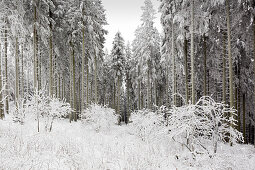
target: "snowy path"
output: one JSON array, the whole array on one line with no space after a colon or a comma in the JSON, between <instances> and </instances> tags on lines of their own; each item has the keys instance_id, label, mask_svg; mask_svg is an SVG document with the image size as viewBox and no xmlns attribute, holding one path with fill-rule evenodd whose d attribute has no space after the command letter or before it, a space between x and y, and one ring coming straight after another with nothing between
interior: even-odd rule
<instances>
[{"instance_id":1,"label":"snowy path","mask_svg":"<svg viewBox=\"0 0 255 170\"><path fill-rule=\"evenodd\" d=\"M219 149L220 154L213 159L197 160L193 165L188 166L176 160L173 150L174 145L166 138L152 142L144 142L134 135L130 126L115 126L108 130L104 130L97 133L90 126L86 126L79 122L70 124L67 120L61 120L53 124L53 132L49 133L44 132L43 126L41 134L36 132L36 122L28 124L22 125L11 123L10 119L1 122L0 131L0 169L88 169L100 169L104 170L109 169L114 170L149 169L153 170L158 169L225 169L229 168L250 170L254 169L255 156L251 146L233 147L231 151L227 151L229 148L224 145L224 149Z\"/></svg>"}]
</instances>

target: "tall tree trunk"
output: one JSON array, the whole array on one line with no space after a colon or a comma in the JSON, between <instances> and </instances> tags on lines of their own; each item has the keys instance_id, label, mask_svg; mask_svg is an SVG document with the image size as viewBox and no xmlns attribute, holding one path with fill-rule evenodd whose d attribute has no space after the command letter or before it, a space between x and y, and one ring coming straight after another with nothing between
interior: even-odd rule
<instances>
[{"instance_id":1,"label":"tall tree trunk","mask_svg":"<svg viewBox=\"0 0 255 170\"><path fill-rule=\"evenodd\" d=\"M3 119L4 117L4 105L2 99L3 101L3 85L2 87L3 83L2 73L3 75L2 70L2 58L1 49L0 52L0 91L1 89L0 94L0 118ZM0 45L0 50L1 48L1 43Z\"/></svg>"},{"instance_id":2,"label":"tall tree trunk","mask_svg":"<svg viewBox=\"0 0 255 170\"><path fill-rule=\"evenodd\" d=\"M246 117L246 105L245 100L246 102L245 97L245 93L243 93L243 131L244 143L247 143L246 136L246 119L245 121Z\"/></svg>"},{"instance_id":3,"label":"tall tree trunk","mask_svg":"<svg viewBox=\"0 0 255 170\"><path fill-rule=\"evenodd\" d=\"M186 100L186 104L188 104L189 100L189 90L188 75L188 42L186 38L186 34L185 36L184 43L184 53L185 65L184 69L185 67L185 86Z\"/></svg>"},{"instance_id":4,"label":"tall tree trunk","mask_svg":"<svg viewBox=\"0 0 255 170\"><path fill-rule=\"evenodd\" d=\"M97 81L97 68L98 70L97 65L97 54L96 49L94 49L95 52L94 57L94 62L95 66L94 73L94 81L95 85L94 83L95 89L95 94L94 92L95 98L95 103L98 104L98 93L97 84L98 86Z\"/></svg>"},{"instance_id":5,"label":"tall tree trunk","mask_svg":"<svg viewBox=\"0 0 255 170\"><path fill-rule=\"evenodd\" d=\"M86 95L87 99L86 100L86 106L87 108L90 102L89 99L89 69L88 56L87 56L85 61L86 63L85 62L86 68L86 76L87 74L86 81L86 89L87 87Z\"/></svg>"},{"instance_id":6,"label":"tall tree trunk","mask_svg":"<svg viewBox=\"0 0 255 170\"><path fill-rule=\"evenodd\" d=\"M228 50L229 66L229 88L230 92L229 90L230 96L230 108L233 108L234 106L234 90L233 73L232 60L231 43L231 36L230 19L230 9L229 0L226 0L226 4L227 18L227 27L228 43ZM234 129L234 125L231 121L231 125ZM230 115L231 118L233 116L231 112ZM230 140L230 144L232 147L232 143Z\"/></svg>"},{"instance_id":7,"label":"tall tree trunk","mask_svg":"<svg viewBox=\"0 0 255 170\"><path fill-rule=\"evenodd\" d=\"M172 63L172 70L173 68L172 74L173 78L172 82L173 80L172 84L173 82L172 88L173 86L172 90L173 96L173 103L171 104L175 105L177 104L176 101L177 103L176 98L177 88L176 83L177 83L176 79L177 81L176 76L176 60L174 50L175 52L174 41L174 22L172 18L172 45L171 49L172 59L173 60Z\"/></svg>"},{"instance_id":8,"label":"tall tree trunk","mask_svg":"<svg viewBox=\"0 0 255 170\"><path fill-rule=\"evenodd\" d=\"M82 47L83 51L82 49L83 56L82 54L82 80L81 85L82 83L81 98L81 110L85 109L85 102L84 98L85 90L85 69L84 71L85 67L84 69L85 65L85 28L83 28L82 31L83 36L83 40L82 45L83 43Z\"/></svg>"},{"instance_id":9,"label":"tall tree trunk","mask_svg":"<svg viewBox=\"0 0 255 170\"><path fill-rule=\"evenodd\" d=\"M80 92L76 95L78 95L77 98L77 106L78 104L77 109L78 107L77 112L77 118L78 120L78 116L81 110L81 92L80 94L81 88L81 79L79 75L78 82L78 92Z\"/></svg>"},{"instance_id":10,"label":"tall tree trunk","mask_svg":"<svg viewBox=\"0 0 255 170\"><path fill-rule=\"evenodd\" d=\"M203 43L204 46L203 48L204 52L204 96L207 96L207 50L206 37L204 33L204 42L203 40L204 44Z\"/></svg>"},{"instance_id":11,"label":"tall tree trunk","mask_svg":"<svg viewBox=\"0 0 255 170\"><path fill-rule=\"evenodd\" d=\"M61 77L59 73L58 76L58 98L61 99Z\"/></svg>"},{"instance_id":12,"label":"tall tree trunk","mask_svg":"<svg viewBox=\"0 0 255 170\"><path fill-rule=\"evenodd\" d=\"M121 115L120 112L120 76L118 76L117 85L117 89L118 87L117 92L117 112L116 110L117 114Z\"/></svg>"},{"instance_id":13,"label":"tall tree trunk","mask_svg":"<svg viewBox=\"0 0 255 170\"><path fill-rule=\"evenodd\" d=\"M140 64L138 67L138 110L141 110L141 81L139 75L140 77Z\"/></svg>"},{"instance_id":14,"label":"tall tree trunk","mask_svg":"<svg viewBox=\"0 0 255 170\"><path fill-rule=\"evenodd\" d=\"M34 89L36 92L37 88L37 68L38 70L37 65L37 33L36 29L37 15L37 9L35 5L34 8L34 27L33 40L34 56Z\"/></svg>"},{"instance_id":15,"label":"tall tree trunk","mask_svg":"<svg viewBox=\"0 0 255 170\"><path fill-rule=\"evenodd\" d=\"M158 104L157 96L158 98L157 89L157 81L155 78L154 83L154 102L156 107Z\"/></svg>"},{"instance_id":16,"label":"tall tree trunk","mask_svg":"<svg viewBox=\"0 0 255 170\"><path fill-rule=\"evenodd\" d=\"M50 55L49 56L50 60L49 67L49 91L50 96L53 97L53 44L52 40L53 42L52 29L52 23L50 21L50 30L49 45L50 46L49 53ZM50 18L51 16L51 11L50 13Z\"/></svg>"},{"instance_id":17,"label":"tall tree trunk","mask_svg":"<svg viewBox=\"0 0 255 170\"><path fill-rule=\"evenodd\" d=\"M238 100L237 102L237 106L238 110L237 108L238 112L238 131L241 132L241 94L240 89L241 91L241 86L240 82L241 84L240 77L241 79L240 74L240 64L238 64L238 75L239 79L238 77L239 80L237 92L237 96Z\"/></svg>"},{"instance_id":18,"label":"tall tree trunk","mask_svg":"<svg viewBox=\"0 0 255 170\"><path fill-rule=\"evenodd\" d=\"M113 108L116 112L117 109L116 104L116 82L114 79L114 86L113 91L114 89L113 94Z\"/></svg>"},{"instance_id":19,"label":"tall tree trunk","mask_svg":"<svg viewBox=\"0 0 255 170\"><path fill-rule=\"evenodd\" d=\"M29 72L30 74L30 67L29 63L30 59L28 55L26 55L26 59L27 73L27 80L26 84L27 84L26 94L26 98L28 98L29 94L30 84L29 83L30 77Z\"/></svg>"},{"instance_id":20,"label":"tall tree trunk","mask_svg":"<svg viewBox=\"0 0 255 170\"><path fill-rule=\"evenodd\" d=\"M73 89L72 84L72 55L70 55L69 62L70 66L69 64L69 73L70 71L69 80L69 88L70 86L69 91L69 96L70 94L69 101L72 108L73 109L74 109L73 100L73 96L72 87ZM70 124L73 119L73 113L70 113L69 116L69 123L70 121Z\"/></svg>"},{"instance_id":21,"label":"tall tree trunk","mask_svg":"<svg viewBox=\"0 0 255 170\"><path fill-rule=\"evenodd\" d=\"M18 48L18 39L16 36L15 40L16 42L15 49L16 47L15 54L15 100L16 108L17 110L19 99L19 63Z\"/></svg>"},{"instance_id":22,"label":"tall tree trunk","mask_svg":"<svg viewBox=\"0 0 255 170\"><path fill-rule=\"evenodd\" d=\"M65 81L64 74L62 74L62 100L66 99L65 98Z\"/></svg>"},{"instance_id":23,"label":"tall tree trunk","mask_svg":"<svg viewBox=\"0 0 255 170\"><path fill-rule=\"evenodd\" d=\"M42 88L42 54L41 49L42 48L38 49L38 54L39 52L38 57L39 55L38 63L39 61L38 66L38 90L41 90Z\"/></svg>"},{"instance_id":24,"label":"tall tree trunk","mask_svg":"<svg viewBox=\"0 0 255 170\"><path fill-rule=\"evenodd\" d=\"M254 72L255 70L255 20L254 20L253 19L253 23L254 29L253 27L254 31ZM254 148L255 146L255 124L254 126ZM254 86L254 104L255 102L255 84ZM255 104L254 107L254 112L253 117L254 115L254 121L255 119ZM255 83L255 71L254 73L254 85ZM255 19L255 16L254 18Z\"/></svg>"},{"instance_id":25,"label":"tall tree trunk","mask_svg":"<svg viewBox=\"0 0 255 170\"><path fill-rule=\"evenodd\" d=\"M7 54L8 50L8 38L7 40L8 33L7 18L6 20L5 35L5 108L6 114L9 114L9 92L7 91L9 91L8 87L9 89L8 84L8 61L7 63L8 58Z\"/></svg>"},{"instance_id":26,"label":"tall tree trunk","mask_svg":"<svg viewBox=\"0 0 255 170\"><path fill-rule=\"evenodd\" d=\"M130 113L130 89L131 81L130 83L129 73L127 72L126 74L126 78L127 82L126 80L127 84L127 110L126 108L127 112L127 117L129 117Z\"/></svg>"},{"instance_id":27,"label":"tall tree trunk","mask_svg":"<svg viewBox=\"0 0 255 170\"><path fill-rule=\"evenodd\" d=\"M24 47L22 44L21 55L21 80L20 84L21 94L21 98L24 98Z\"/></svg>"},{"instance_id":28,"label":"tall tree trunk","mask_svg":"<svg viewBox=\"0 0 255 170\"><path fill-rule=\"evenodd\" d=\"M148 66L147 75L148 73L147 78L147 108L150 109L151 109L151 98L150 100L151 94L150 95L151 88L150 75L150 71L151 67L150 69L150 64L148 60Z\"/></svg>"},{"instance_id":29,"label":"tall tree trunk","mask_svg":"<svg viewBox=\"0 0 255 170\"><path fill-rule=\"evenodd\" d=\"M170 107L170 103L169 90L169 83L170 85L169 80L169 68L168 64L170 64L169 60L167 63L166 72L166 84L165 93L162 95L167 96L165 97L166 99L165 103L166 101L165 105L169 107Z\"/></svg>"},{"instance_id":30,"label":"tall tree trunk","mask_svg":"<svg viewBox=\"0 0 255 170\"><path fill-rule=\"evenodd\" d=\"M93 73L94 71L91 65L92 70L91 73L90 77L91 75L90 88L90 103L91 105L94 101L93 94L93 82L94 84L93 80L94 82L93 77Z\"/></svg>"},{"instance_id":31,"label":"tall tree trunk","mask_svg":"<svg viewBox=\"0 0 255 170\"><path fill-rule=\"evenodd\" d=\"M194 78L195 80L194 65L194 0L192 0L191 5L191 76L192 92L192 104L195 104L195 82Z\"/></svg>"},{"instance_id":32,"label":"tall tree trunk","mask_svg":"<svg viewBox=\"0 0 255 170\"><path fill-rule=\"evenodd\" d=\"M223 99L222 99L225 104L226 104L226 44L225 39L226 41L226 36L224 32L223 35L224 33L223 38L223 74L222 78L223 86L223 90L222 88L223 93L222 96L223 94Z\"/></svg>"},{"instance_id":33,"label":"tall tree trunk","mask_svg":"<svg viewBox=\"0 0 255 170\"><path fill-rule=\"evenodd\" d=\"M73 112L74 116L73 114L74 118L74 121L77 121L77 108L76 103L77 105L76 100L76 88L75 83L76 85L75 80L75 73L76 75L75 70L75 60L74 47L72 43L71 42L72 54L72 65L73 73L72 71L73 75L73 104L74 114Z\"/></svg>"}]
</instances>

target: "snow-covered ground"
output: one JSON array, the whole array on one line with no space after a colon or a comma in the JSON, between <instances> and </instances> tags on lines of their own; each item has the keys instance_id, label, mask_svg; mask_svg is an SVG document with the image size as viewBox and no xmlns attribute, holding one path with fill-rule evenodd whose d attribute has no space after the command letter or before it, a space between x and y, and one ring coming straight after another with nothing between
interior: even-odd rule
<instances>
[{"instance_id":1,"label":"snow-covered ground","mask_svg":"<svg viewBox=\"0 0 255 170\"><path fill-rule=\"evenodd\" d=\"M43 120L41 123L41 132L37 133L37 122L29 120L22 125L13 122L11 116L7 115L5 119L0 121L0 169L58 169L62 170L67 169L75 169L130 170L138 169L142 170L149 169L153 170L158 169L175 170L196 169L216 169L251 170L255 169L255 150L253 146L249 145L236 145L232 147L223 143L219 145L218 153L211 158L202 156L192 161L187 161L181 159L182 155L177 155L176 150L179 146L165 136L148 140L142 140L136 133L132 124L128 125L112 125L105 129L96 130L90 125L80 121L71 123L66 120L59 120L53 123L53 128L52 132L45 132Z\"/></svg>"}]
</instances>

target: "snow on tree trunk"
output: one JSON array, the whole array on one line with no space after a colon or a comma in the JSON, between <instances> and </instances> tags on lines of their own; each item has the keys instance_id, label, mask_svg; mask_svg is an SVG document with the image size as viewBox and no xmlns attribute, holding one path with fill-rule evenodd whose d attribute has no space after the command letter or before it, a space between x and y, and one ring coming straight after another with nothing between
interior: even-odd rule
<instances>
[{"instance_id":1,"label":"snow on tree trunk","mask_svg":"<svg viewBox=\"0 0 255 170\"><path fill-rule=\"evenodd\" d=\"M174 21L172 18L172 31L171 29L172 35L171 52L172 58L172 84L173 82L172 87L172 95L173 99L172 101L172 105L176 105L176 95L177 91L176 82L177 84L176 79L176 62L175 55L175 51L174 47L175 49L174 42L175 44L174 31Z\"/></svg>"},{"instance_id":2,"label":"snow on tree trunk","mask_svg":"<svg viewBox=\"0 0 255 170\"><path fill-rule=\"evenodd\" d=\"M5 35L4 33L5 39L4 37L5 41L4 39L5 43L5 48L4 46L5 50L5 110L6 114L9 114L9 93L7 92L9 91L8 87L9 89L8 84L8 61L7 63L8 59L8 54L7 56L8 50L8 38L7 40L8 32L8 28L7 23L8 25L7 17L5 23L6 24L5 29Z\"/></svg>"},{"instance_id":3,"label":"snow on tree trunk","mask_svg":"<svg viewBox=\"0 0 255 170\"><path fill-rule=\"evenodd\" d=\"M15 41L15 50L16 48L15 53L15 100L16 108L17 108L19 100L19 63L18 48L18 39L16 36Z\"/></svg>"},{"instance_id":4,"label":"snow on tree trunk","mask_svg":"<svg viewBox=\"0 0 255 170\"><path fill-rule=\"evenodd\" d=\"M74 109L73 100L72 85L72 55L70 55L69 60L69 74L70 72L69 79L69 96L70 94L69 101L72 108L73 109ZM72 118L73 120L72 112L70 112L69 115L69 121L71 124Z\"/></svg>"},{"instance_id":5,"label":"snow on tree trunk","mask_svg":"<svg viewBox=\"0 0 255 170\"><path fill-rule=\"evenodd\" d=\"M52 38L53 40L52 35L52 24L50 21L50 27L49 25L50 29L49 45L50 47L49 52L50 56L49 54L49 61L50 59L49 63L50 61L49 70L50 74L49 75L49 93L52 98L53 96L53 47ZM50 13L51 15L51 12Z\"/></svg>"},{"instance_id":6,"label":"snow on tree trunk","mask_svg":"<svg viewBox=\"0 0 255 170\"><path fill-rule=\"evenodd\" d=\"M95 51L94 54L94 67L95 65L94 74L94 88L95 88L94 92L95 104L98 104L98 94L97 83L98 85L97 80L97 70L98 72L97 68L98 70L97 65L97 51L96 47L97 49L97 45L94 50Z\"/></svg>"},{"instance_id":7,"label":"snow on tree trunk","mask_svg":"<svg viewBox=\"0 0 255 170\"><path fill-rule=\"evenodd\" d=\"M33 30L34 28L33 36L33 40L34 56L34 61L33 59L34 63L34 89L36 92L37 86L37 68L38 70L37 65L37 32L36 28L37 16L37 8L38 7L34 6L34 26Z\"/></svg>"},{"instance_id":8,"label":"snow on tree trunk","mask_svg":"<svg viewBox=\"0 0 255 170\"><path fill-rule=\"evenodd\" d=\"M4 105L2 99L3 101L3 86L1 85L3 85L2 70L2 57L0 57L0 91L1 89L0 94L0 118L3 119L4 117ZM0 50L0 56L2 56L1 51L2 50ZM1 45L0 43L0 49L1 49Z\"/></svg>"},{"instance_id":9,"label":"snow on tree trunk","mask_svg":"<svg viewBox=\"0 0 255 170\"><path fill-rule=\"evenodd\" d=\"M188 104L189 100L189 91L188 76L188 42L186 38L186 34L185 36L184 43L184 56L185 62L184 60L185 64L185 69L184 67L185 71L185 88L186 100L186 104Z\"/></svg>"},{"instance_id":10,"label":"snow on tree trunk","mask_svg":"<svg viewBox=\"0 0 255 170\"><path fill-rule=\"evenodd\" d=\"M223 60L223 72L222 70L223 74L222 79L223 84L222 89L223 87L222 93L223 91L223 99L222 99L225 104L226 102L226 44L225 39L226 41L226 36L224 32L223 34L223 58L222 56Z\"/></svg>"},{"instance_id":11,"label":"snow on tree trunk","mask_svg":"<svg viewBox=\"0 0 255 170\"><path fill-rule=\"evenodd\" d=\"M204 45L203 43L204 47L203 45L204 55L204 96L207 96L207 47L206 40L206 36L204 35L203 39L204 37Z\"/></svg>"},{"instance_id":12,"label":"snow on tree trunk","mask_svg":"<svg viewBox=\"0 0 255 170\"><path fill-rule=\"evenodd\" d=\"M75 73L76 75L75 71L75 67L76 67L75 63L75 59L74 46L72 42L71 41L72 55L72 72L73 82L72 80L73 84L72 88L73 90L73 111L74 109L73 115L74 121L77 121L77 107L76 103L77 105L76 100L77 100L76 95L76 87L75 83L76 85L75 78Z\"/></svg>"},{"instance_id":13,"label":"snow on tree trunk","mask_svg":"<svg viewBox=\"0 0 255 170\"><path fill-rule=\"evenodd\" d=\"M255 70L255 16L253 19L253 24L254 38L254 62L253 60L254 64L254 72ZM254 105L255 103L255 84L254 86ZM255 129L254 131L254 148L255 146ZM255 81L255 71L254 73L254 83ZM255 111L253 115L254 117L254 121L255 119ZM254 106L254 112L255 110L255 104ZM255 128L255 123L254 126Z\"/></svg>"},{"instance_id":14,"label":"snow on tree trunk","mask_svg":"<svg viewBox=\"0 0 255 170\"><path fill-rule=\"evenodd\" d=\"M85 28L83 28L82 31L82 38L83 36L82 45L82 69L81 67L82 71L82 80L81 85L82 83L81 98L81 110L84 110L85 108L84 104L85 104L84 98L85 90L85 69L84 71L85 67L84 69L85 63Z\"/></svg>"},{"instance_id":15,"label":"snow on tree trunk","mask_svg":"<svg viewBox=\"0 0 255 170\"><path fill-rule=\"evenodd\" d=\"M228 52L229 68L229 85L230 101L230 107L233 108L234 106L234 94L233 87L234 89L233 74L232 62L231 41L231 36L230 19L230 9L229 0L226 0L226 6L227 22L227 27L228 43ZM231 127L234 128L234 125L231 121L230 124L231 122ZM234 116L232 115L234 114L230 113L230 118ZM232 143L230 140L230 144L232 145Z\"/></svg>"},{"instance_id":16,"label":"snow on tree trunk","mask_svg":"<svg viewBox=\"0 0 255 170\"><path fill-rule=\"evenodd\" d=\"M191 5L191 76L192 92L192 104L195 104L195 80L194 65L194 0L192 0Z\"/></svg>"},{"instance_id":17,"label":"snow on tree trunk","mask_svg":"<svg viewBox=\"0 0 255 170\"><path fill-rule=\"evenodd\" d=\"M21 98L24 98L24 45L22 45L21 50L21 80L20 84L21 94Z\"/></svg>"}]
</instances>

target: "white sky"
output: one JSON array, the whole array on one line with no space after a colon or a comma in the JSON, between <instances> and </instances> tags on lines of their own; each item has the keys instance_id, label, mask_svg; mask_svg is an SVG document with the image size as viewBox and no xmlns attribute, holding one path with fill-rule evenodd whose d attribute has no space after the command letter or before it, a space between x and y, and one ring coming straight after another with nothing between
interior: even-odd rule
<instances>
[{"instance_id":1,"label":"white sky","mask_svg":"<svg viewBox=\"0 0 255 170\"><path fill-rule=\"evenodd\" d=\"M144 6L144 0L102 0L103 5L106 10L106 16L108 24L105 28L109 32L106 36L106 42L105 46L108 50L110 53L112 46L113 38L117 31L120 31L123 37L126 42L129 41L131 44L134 37L134 33L135 29L141 24L140 18L141 19L142 12L141 7ZM161 14L157 13L155 21L155 25L158 29L160 33L162 29L160 23L160 15ZM154 5L154 9L158 12L158 10L160 3L158 0L151 0Z\"/></svg>"}]
</instances>

